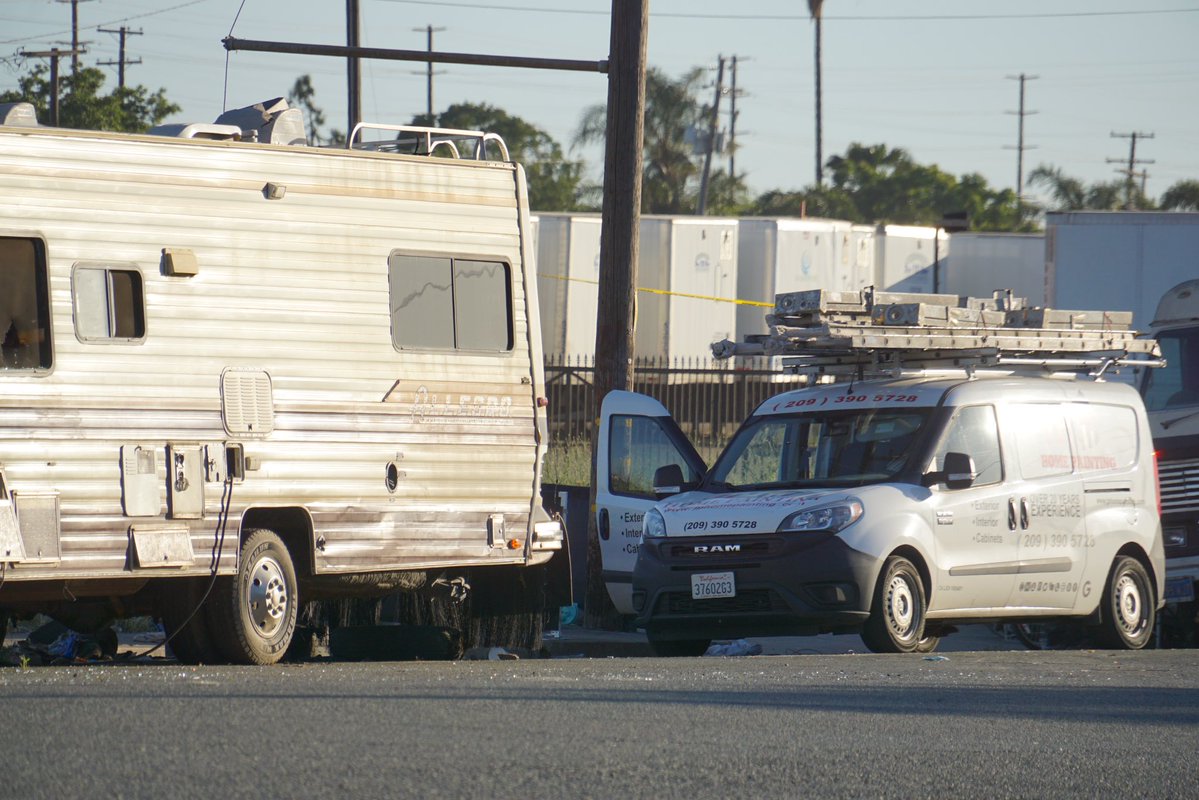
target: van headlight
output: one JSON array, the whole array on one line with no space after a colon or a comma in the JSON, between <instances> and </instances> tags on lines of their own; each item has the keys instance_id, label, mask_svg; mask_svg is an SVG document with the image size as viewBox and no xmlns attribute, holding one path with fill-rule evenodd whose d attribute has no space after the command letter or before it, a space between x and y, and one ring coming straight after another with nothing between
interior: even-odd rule
<instances>
[{"instance_id":1,"label":"van headlight","mask_svg":"<svg viewBox=\"0 0 1199 800\"><path fill-rule=\"evenodd\" d=\"M643 522L643 538L660 538L666 536L666 528L663 516L655 509L651 509L644 515Z\"/></svg>"},{"instance_id":2,"label":"van headlight","mask_svg":"<svg viewBox=\"0 0 1199 800\"><path fill-rule=\"evenodd\" d=\"M831 505L798 511L785 518L778 528L778 532L837 532L849 526L863 515L863 505L856 499Z\"/></svg>"}]
</instances>

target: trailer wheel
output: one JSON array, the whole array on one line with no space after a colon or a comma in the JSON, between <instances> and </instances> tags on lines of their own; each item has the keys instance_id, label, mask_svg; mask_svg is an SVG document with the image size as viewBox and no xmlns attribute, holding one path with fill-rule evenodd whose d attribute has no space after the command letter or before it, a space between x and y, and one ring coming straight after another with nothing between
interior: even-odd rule
<instances>
[{"instance_id":1,"label":"trailer wheel","mask_svg":"<svg viewBox=\"0 0 1199 800\"><path fill-rule=\"evenodd\" d=\"M926 605L924 589L917 569L911 562L901 556L892 556L887 561L876 587L870 615L861 632L861 636L866 646L875 653L901 653L928 652L936 647L938 639L924 634Z\"/></svg>"},{"instance_id":2,"label":"trailer wheel","mask_svg":"<svg viewBox=\"0 0 1199 800\"><path fill-rule=\"evenodd\" d=\"M216 642L226 657L234 663L267 665L278 662L285 654L295 631L298 612L297 580L291 558L281 539L269 529L250 530L241 546L237 575L219 578L213 591L211 617Z\"/></svg>"},{"instance_id":3,"label":"trailer wheel","mask_svg":"<svg viewBox=\"0 0 1199 800\"><path fill-rule=\"evenodd\" d=\"M1143 648L1151 639L1156 611L1156 601L1154 587L1143 565L1137 560L1128 556L1120 556L1114 561L1107 583L1101 609L1102 621L1099 631L1099 637L1102 644L1112 648L1133 650Z\"/></svg>"},{"instance_id":4,"label":"trailer wheel","mask_svg":"<svg viewBox=\"0 0 1199 800\"><path fill-rule=\"evenodd\" d=\"M158 612L169 640L167 646L179 662L188 664L215 663L225 660L214 641L208 621L208 615L204 595L210 579L206 578L183 578L166 581L159 590Z\"/></svg>"}]
</instances>

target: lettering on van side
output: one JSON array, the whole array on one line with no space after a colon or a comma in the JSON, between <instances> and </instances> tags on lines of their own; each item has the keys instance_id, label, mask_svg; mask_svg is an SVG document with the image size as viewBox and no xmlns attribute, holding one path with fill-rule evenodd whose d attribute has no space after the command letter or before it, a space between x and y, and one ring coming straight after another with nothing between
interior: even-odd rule
<instances>
[{"instance_id":1,"label":"lettering on van side","mask_svg":"<svg viewBox=\"0 0 1199 800\"><path fill-rule=\"evenodd\" d=\"M1038 493L1029 496L1030 516L1035 517L1058 518L1077 518L1082 516L1081 501L1081 495L1069 493Z\"/></svg>"}]
</instances>

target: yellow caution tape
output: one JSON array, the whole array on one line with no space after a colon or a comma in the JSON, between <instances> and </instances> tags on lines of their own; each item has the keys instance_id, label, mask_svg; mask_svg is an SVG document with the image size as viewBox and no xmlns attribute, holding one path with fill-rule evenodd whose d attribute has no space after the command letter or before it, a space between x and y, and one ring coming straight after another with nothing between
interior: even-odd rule
<instances>
[{"instance_id":1,"label":"yellow caution tape","mask_svg":"<svg viewBox=\"0 0 1199 800\"><path fill-rule=\"evenodd\" d=\"M641 287L637 287L636 291L646 293L672 296L719 302L731 303L739 305L773 308L775 304L767 302L710 296ZM598 285L598 281L567 276L538 273L538 277Z\"/></svg>"}]
</instances>

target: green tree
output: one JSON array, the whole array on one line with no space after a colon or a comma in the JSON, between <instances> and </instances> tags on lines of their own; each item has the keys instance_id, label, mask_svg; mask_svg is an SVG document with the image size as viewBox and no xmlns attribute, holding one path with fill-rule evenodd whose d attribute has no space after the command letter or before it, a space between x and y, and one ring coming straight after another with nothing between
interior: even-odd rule
<instances>
[{"instance_id":1,"label":"green tree","mask_svg":"<svg viewBox=\"0 0 1199 800\"><path fill-rule=\"evenodd\" d=\"M92 67L85 67L60 78L59 114L58 125L67 128L132 132L145 132L171 114L181 111L179 106L167 100L163 89L152 92L143 86L119 87L108 94L100 94L106 77L102 70ZM0 102L28 102L34 105L40 122L46 123L50 120L51 90L48 67L40 64L20 78L18 89L0 94Z\"/></svg>"},{"instance_id":2,"label":"green tree","mask_svg":"<svg viewBox=\"0 0 1199 800\"><path fill-rule=\"evenodd\" d=\"M567 159L560 144L546 132L521 118L489 104L460 103L452 105L439 115L436 124L442 127L471 130L481 130L499 134L504 140L511 158L524 166L528 184L530 208L540 211L567 211L576 210L580 193L583 163ZM427 115L422 114L413 119L413 125L430 125Z\"/></svg>"},{"instance_id":3,"label":"green tree","mask_svg":"<svg viewBox=\"0 0 1199 800\"><path fill-rule=\"evenodd\" d=\"M1170 187L1161 197L1160 206L1163 210L1176 211L1199 211L1199 180L1182 180Z\"/></svg>"},{"instance_id":4,"label":"green tree","mask_svg":"<svg viewBox=\"0 0 1199 800\"><path fill-rule=\"evenodd\" d=\"M1078 179L1067 175L1059 168L1048 165L1040 165L1029 174L1028 185L1043 187L1048 193L1053 211L1087 210L1119 210L1130 206L1129 192L1131 191L1131 207L1150 210L1155 204L1141 192L1134 182L1131 186L1125 181L1102 182L1089 185Z\"/></svg>"},{"instance_id":5,"label":"green tree","mask_svg":"<svg viewBox=\"0 0 1199 800\"><path fill-rule=\"evenodd\" d=\"M700 171L688 133L703 129L703 104L696 98L704 72L701 68L696 68L673 80L657 68L649 68L646 78L642 203L641 210L646 213L681 214L694 212L696 202L697 183ZM597 105L585 110L575 138L575 145L603 143L606 136L606 106ZM736 182L729 182L730 190Z\"/></svg>"},{"instance_id":6,"label":"green tree","mask_svg":"<svg viewBox=\"0 0 1199 800\"><path fill-rule=\"evenodd\" d=\"M321 132L326 120L323 110L315 104L315 89L312 84L310 75L304 74L297 79L288 95L288 101L291 106L300 108L305 116L310 145L344 145L346 134L336 129L331 129L327 137Z\"/></svg>"},{"instance_id":7,"label":"green tree","mask_svg":"<svg viewBox=\"0 0 1199 800\"><path fill-rule=\"evenodd\" d=\"M808 187L798 192L771 191L759 196L752 206L753 213L763 215L805 215L842 219L860 223L885 223L936 225L946 212L962 210L968 212L972 228L978 230L1033 230L1033 210L1020 204L1013 191L992 189L981 175L969 174L956 178L937 167L917 164L904 149L852 143L843 155L833 156L826 161L828 185Z\"/></svg>"}]
</instances>

